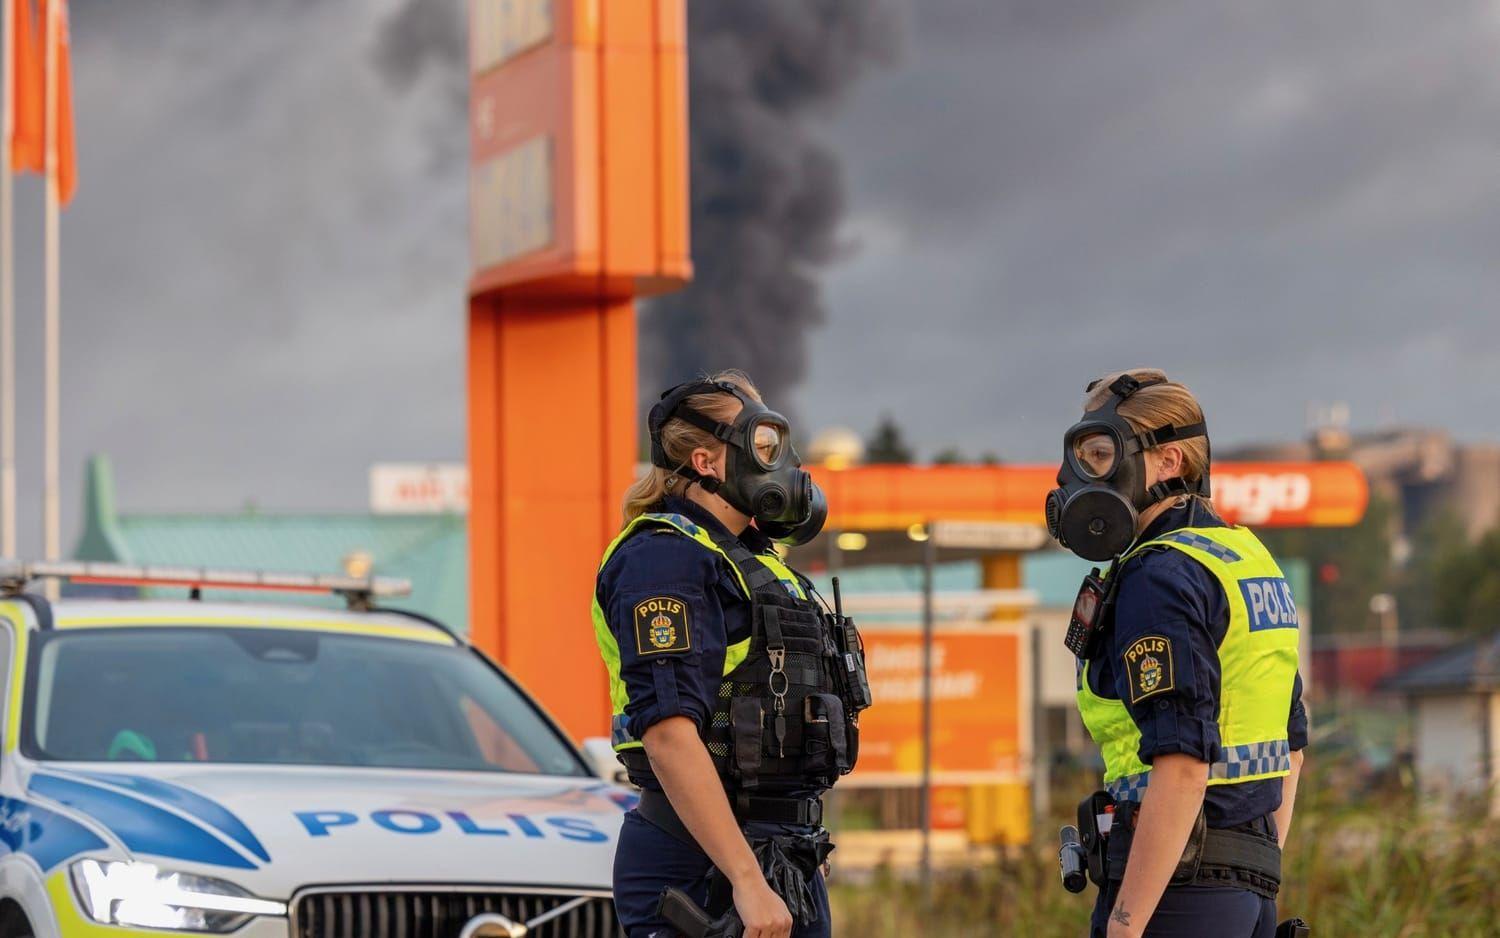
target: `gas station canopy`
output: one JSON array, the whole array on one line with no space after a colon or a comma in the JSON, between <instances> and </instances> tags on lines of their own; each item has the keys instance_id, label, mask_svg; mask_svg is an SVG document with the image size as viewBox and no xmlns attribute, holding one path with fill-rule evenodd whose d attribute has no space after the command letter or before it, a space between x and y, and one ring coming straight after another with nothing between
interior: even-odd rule
<instances>
[{"instance_id":1,"label":"gas station canopy","mask_svg":"<svg viewBox=\"0 0 1500 938\"><path fill-rule=\"evenodd\" d=\"M1046 493L1055 486L1056 466L931 466L873 465L839 469L811 467L815 481L825 490L831 510L826 530L902 530L936 521L1005 522L1041 525ZM1368 485L1359 467L1347 462L1316 462L1308 463L1223 463L1212 466L1214 504L1226 521L1257 526L1352 526L1362 518L1368 501Z\"/></svg>"}]
</instances>

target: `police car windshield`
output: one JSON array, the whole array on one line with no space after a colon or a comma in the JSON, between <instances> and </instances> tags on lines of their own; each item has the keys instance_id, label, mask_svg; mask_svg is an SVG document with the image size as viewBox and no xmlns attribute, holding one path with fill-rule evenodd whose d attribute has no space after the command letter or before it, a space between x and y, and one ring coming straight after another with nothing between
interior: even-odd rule
<instances>
[{"instance_id":1,"label":"police car windshield","mask_svg":"<svg viewBox=\"0 0 1500 938\"><path fill-rule=\"evenodd\" d=\"M576 755L510 682L469 651L451 646L362 636L261 628L135 628L42 632L31 658L24 737L32 757L51 760L284 764L538 773L577 776L588 774Z\"/></svg>"}]
</instances>

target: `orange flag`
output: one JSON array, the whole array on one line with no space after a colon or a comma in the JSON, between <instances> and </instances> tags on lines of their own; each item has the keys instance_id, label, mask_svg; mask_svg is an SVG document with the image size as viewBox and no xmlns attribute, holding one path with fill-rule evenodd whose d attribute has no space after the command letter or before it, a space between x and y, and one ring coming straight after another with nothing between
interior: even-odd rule
<instances>
[{"instance_id":1,"label":"orange flag","mask_svg":"<svg viewBox=\"0 0 1500 938\"><path fill-rule=\"evenodd\" d=\"M27 171L44 172L45 75L44 71L42 27L31 0L6 0L12 3L14 35L11 64L13 72L14 117L11 142L13 171L18 173Z\"/></svg>"},{"instance_id":2,"label":"orange flag","mask_svg":"<svg viewBox=\"0 0 1500 938\"><path fill-rule=\"evenodd\" d=\"M42 0L43 24L47 22L46 16L53 2L57 5L57 41L47 65L54 70L54 79L57 83L56 111L46 118L56 122L57 167L60 202L66 206L76 191L77 179L72 105L69 14L66 0Z\"/></svg>"}]
</instances>

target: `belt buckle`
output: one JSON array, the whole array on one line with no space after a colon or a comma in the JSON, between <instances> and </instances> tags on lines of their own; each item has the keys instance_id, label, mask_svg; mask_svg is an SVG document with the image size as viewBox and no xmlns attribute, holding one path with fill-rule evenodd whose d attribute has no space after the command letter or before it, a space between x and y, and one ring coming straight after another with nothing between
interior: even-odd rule
<instances>
[{"instance_id":1,"label":"belt buckle","mask_svg":"<svg viewBox=\"0 0 1500 938\"><path fill-rule=\"evenodd\" d=\"M808 803L809 808L808 813L809 818L808 825L814 827L821 827L823 818L823 804L820 799L811 799Z\"/></svg>"}]
</instances>

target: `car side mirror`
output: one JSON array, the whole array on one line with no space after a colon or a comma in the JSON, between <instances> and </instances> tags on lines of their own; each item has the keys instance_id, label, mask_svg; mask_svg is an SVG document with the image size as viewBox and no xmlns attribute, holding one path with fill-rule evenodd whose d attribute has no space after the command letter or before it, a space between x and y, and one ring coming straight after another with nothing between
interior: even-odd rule
<instances>
[{"instance_id":1,"label":"car side mirror","mask_svg":"<svg viewBox=\"0 0 1500 938\"><path fill-rule=\"evenodd\" d=\"M591 737L583 740L582 751L585 758L595 775L605 781L618 784L629 784L628 775L624 767L619 761L609 739L601 737Z\"/></svg>"}]
</instances>

